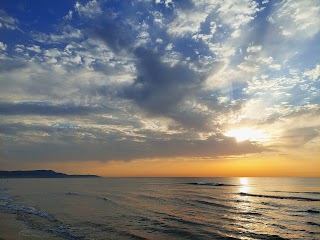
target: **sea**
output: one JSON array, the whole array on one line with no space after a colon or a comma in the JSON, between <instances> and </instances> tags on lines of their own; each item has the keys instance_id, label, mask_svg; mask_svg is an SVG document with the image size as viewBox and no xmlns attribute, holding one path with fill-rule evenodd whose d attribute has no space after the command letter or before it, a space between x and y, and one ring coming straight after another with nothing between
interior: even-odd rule
<instances>
[{"instance_id":1,"label":"sea","mask_svg":"<svg viewBox=\"0 0 320 240\"><path fill-rule=\"evenodd\" d=\"M0 222L0 239L14 234L21 239L136 239L296 239L320 239L320 178L61 178L57 179L39 178L31 179L0 179L0 214L4 216ZM20 228L4 227L9 218L12 224L19 224Z\"/></svg>"}]
</instances>

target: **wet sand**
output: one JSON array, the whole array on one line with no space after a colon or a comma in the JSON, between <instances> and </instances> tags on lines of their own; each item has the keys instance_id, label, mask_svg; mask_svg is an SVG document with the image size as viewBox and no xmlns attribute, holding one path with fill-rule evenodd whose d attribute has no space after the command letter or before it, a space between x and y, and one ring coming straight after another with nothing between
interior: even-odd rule
<instances>
[{"instance_id":1,"label":"wet sand","mask_svg":"<svg viewBox=\"0 0 320 240\"><path fill-rule=\"evenodd\" d=\"M31 229L30 229L21 221L17 220L15 215L11 214L5 213L0 212L0 240L31 240L35 239L52 240L59 240L62 238L55 237L43 232Z\"/></svg>"}]
</instances>

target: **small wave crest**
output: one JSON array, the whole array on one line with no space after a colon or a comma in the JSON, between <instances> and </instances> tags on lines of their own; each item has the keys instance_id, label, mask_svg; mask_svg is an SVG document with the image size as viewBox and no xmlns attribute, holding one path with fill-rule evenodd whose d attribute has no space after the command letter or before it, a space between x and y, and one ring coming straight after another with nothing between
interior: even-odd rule
<instances>
[{"instance_id":1,"label":"small wave crest","mask_svg":"<svg viewBox=\"0 0 320 240\"><path fill-rule=\"evenodd\" d=\"M98 196L95 198L103 201L104 201L104 202L113 204L118 205L118 203L108 198L102 196Z\"/></svg>"},{"instance_id":2,"label":"small wave crest","mask_svg":"<svg viewBox=\"0 0 320 240\"><path fill-rule=\"evenodd\" d=\"M320 192L309 192L311 191L307 192L305 192L301 191L303 192L293 191L282 191L277 190L273 191L269 191L272 192L277 192L290 193L305 194L320 195Z\"/></svg>"},{"instance_id":3,"label":"small wave crest","mask_svg":"<svg viewBox=\"0 0 320 240\"><path fill-rule=\"evenodd\" d=\"M307 224L320 227L320 224L319 223L311 222L307 222Z\"/></svg>"},{"instance_id":4,"label":"small wave crest","mask_svg":"<svg viewBox=\"0 0 320 240\"><path fill-rule=\"evenodd\" d=\"M291 196L283 196L269 195L253 194L246 193L242 192L240 192L239 195L244 196L257 197L264 198L281 199L295 200L300 201L320 201L320 199L310 198L301 197Z\"/></svg>"},{"instance_id":5,"label":"small wave crest","mask_svg":"<svg viewBox=\"0 0 320 240\"><path fill-rule=\"evenodd\" d=\"M44 218L50 221L55 221L54 217L47 213L36 209L32 207L22 206L15 205L9 204L7 204L6 207L8 210L12 210L9 212L14 213L21 213L38 216L39 217Z\"/></svg>"},{"instance_id":6,"label":"small wave crest","mask_svg":"<svg viewBox=\"0 0 320 240\"><path fill-rule=\"evenodd\" d=\"M278 208L282 207L286 206L285 205L277 203L271 202L261 202L261 204L269 206Z\"/></svg>"},{"instance_id":7,"label":"small wave crest","mask_svg":"<svg viewBox=\"0 0 320 240\"><path fill-rule=\"evenodd\" d=\"M8 190L8 188L1 186L0 187L0 191L4 191Z\"/></svg>"},{"instance_id":8,"label":"small wave crest","mask_svg":"<svg viewBox=\"0 0 320 240\"><path fill-rule=\"evenodd\" d=\"M308 209L308 210L303 211L299 211L297 212L302 212L312 214L320 214L320 211L312 209Z\"/></svg>"},{"instance_id":9,"label":"small wave crest","mask_svg":"<svg viewBox=\"0 0 320 240\"><path fill-rule=\"evenodd\" d=\"M222 208L229 209L236 209L235 207L229 206L222 204L212 202L201 200L195 200L192 202L198 203L196 204L201 204L211 206Z\"/></svg>"},{"instance_id":10,"label":"small wave crest","mask_svg":"<svg viewBox=\"0 0 320 240\"><path fill-rule=\"evenodd\" d=\"M237 186L235 185L230 184L218 183L202 182L190 182L192 183L188 183L186 184L192 185L207 186Z\"/></svg>"},{"instance_id":11,"label":"small wave crest","mask_svg":"<svg viewBox=\"0 0 320 240\"><path fill-rule=\"evenodd\" d=\"M66 195L75 196L79 196L79 194L74 192L67 192Z\"/></svg>"}]
</instances>

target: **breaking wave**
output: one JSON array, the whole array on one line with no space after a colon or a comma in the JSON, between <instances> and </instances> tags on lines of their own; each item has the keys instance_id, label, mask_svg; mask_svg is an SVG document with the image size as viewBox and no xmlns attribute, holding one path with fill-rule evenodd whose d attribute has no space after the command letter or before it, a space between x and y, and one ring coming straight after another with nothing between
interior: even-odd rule
<instances>
[{"instance_id":1,"label":"breaking wave","mask_svg":"<svg viewBox=\"0 0 320 240\"><path fill-rule=\"evenodd\" d=\"M192 183L188 183L186 184L193 185L208 186L235 186L237 185L227 184L221 183L217 183L201 182L190 182Z\"/></svg>"},{"instance_id":2,"label":"breaking wave","mask_svg":"<svg viewBox=\"0 0 320 240\"><path fill-rule=\"evenodd\" d=\"M239 195L244 196L258 197L262 198L266 198L281 199L295 200L300 201L320 201L320 199L310 198L303 197L289 196L284 196L268 195L252 194L241 192L240 191Z\"/></svg>"}]
</instances>

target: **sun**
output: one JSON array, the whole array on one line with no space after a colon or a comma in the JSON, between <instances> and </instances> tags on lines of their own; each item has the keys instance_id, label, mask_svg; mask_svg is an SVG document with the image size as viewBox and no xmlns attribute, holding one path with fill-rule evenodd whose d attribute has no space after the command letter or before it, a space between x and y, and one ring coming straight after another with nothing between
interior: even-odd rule
<instances>
[{"instance_id":1,"label":"sun","mask_svg":"<svg viewBox=\"0 0 320 240\"><path fill-rule=\"evenodd\" d=\"M232 137L236 138L237 142L240 142L248 140L253 141L260 141L260 142L269 140L269 137L264 131L250 128L241 128L237 129L230 130L224 134L226 135L224 136Z\"/></svg>"}]
</instances>

